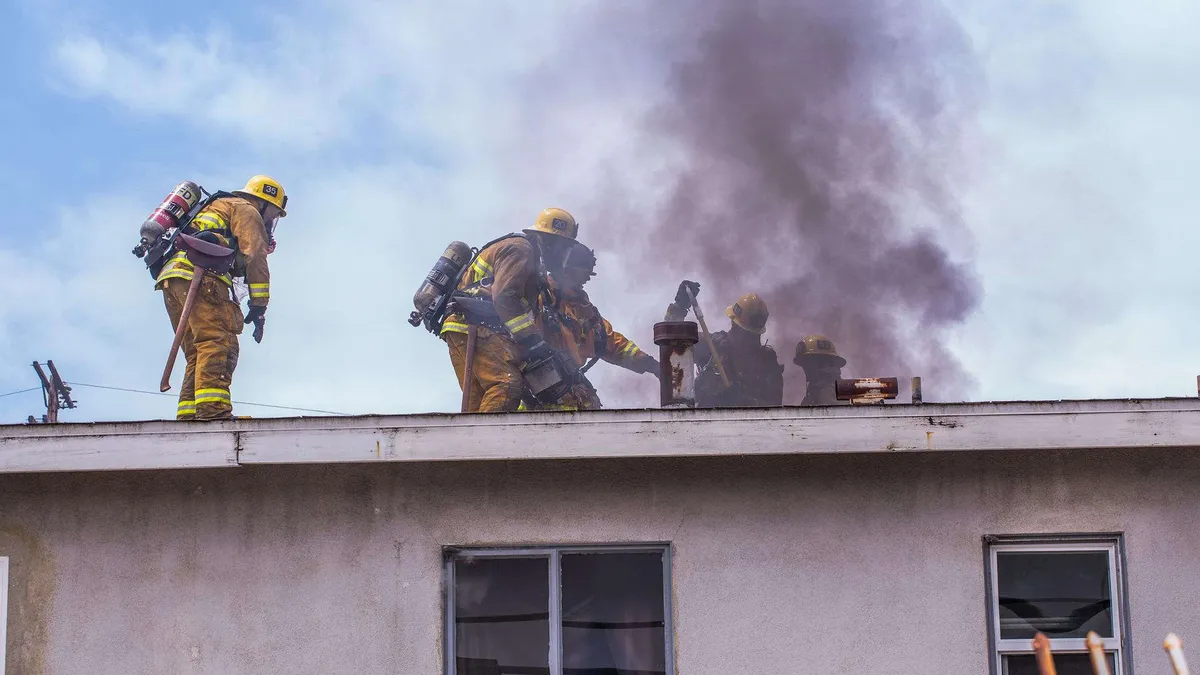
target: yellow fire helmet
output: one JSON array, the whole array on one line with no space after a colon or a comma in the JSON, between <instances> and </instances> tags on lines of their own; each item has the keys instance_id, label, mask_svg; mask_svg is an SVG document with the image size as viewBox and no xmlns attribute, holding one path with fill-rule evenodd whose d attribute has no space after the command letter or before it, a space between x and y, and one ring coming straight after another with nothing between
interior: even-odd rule
<instances>
[{"instance_id":1,"label":"yellow fire helmet","mask_svg":"<svg viewBox=\"0 0 1200 675\"><path fill-rule=\"evenodd\" d=\"M523 231L527 233L539 232L564 237L573 240L577 239L578 229L578 223L570 213L560 208L547 208L539 213L532 227Z\"/></svg>"},{"instance_id":2,"label":"yellow fire helmet","mask_svg":"<svg viewBox=\"0 0 1200 675\"><path fill-rule=\"evenodd\" d=\"M837 353L835 346L829 338L823 335L814 334L804 336L802 340L797 344L795 356L793 362L797 365L802 365L807 361L817 358L828 358L836 362L838 367L846 365L846 360Z\"/></svg>"},{"instance_id":3,"label":"yellow fire helmet","mask_svg":"<svg viewBox=\"0 0 1200 675\"><path fill-rule=\"evenodd\" d=\"M233 191L234 194L243 194L260 198L274 205L280 209L280 217L286 217L287 196L281 184L269 176L257 175L248 180L245 187L240 190Z\"/></svg>"},{"instance_id":4,"label":"yellow fire helmet","mask_svg":"<svg viewBox=\"0 0 1200 675\"><path fill-rule=\"evenodd\" d=\"M765 302L755 293L750 293L743 296L731 306L727 308L726 315L738 326L750 332L760 334L765 333L769 313Z\"/></svg>"}]
</instances>

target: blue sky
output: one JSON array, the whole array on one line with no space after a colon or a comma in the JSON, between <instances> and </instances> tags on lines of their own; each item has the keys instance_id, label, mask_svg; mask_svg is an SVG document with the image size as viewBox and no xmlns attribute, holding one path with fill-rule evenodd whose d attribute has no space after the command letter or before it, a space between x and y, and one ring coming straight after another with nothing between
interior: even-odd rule
<instances>
[{"instance_id":1,"label":"blue sky","mask_svg":"<svg viewBox=\"0 0 1200 675\"><path fill-rule=\"evenodd\" d=\"M255 3L249 13L223 2L166 25L158 2L17 2L0 5L7 36L0 46L0 205L0 393L36 385L30 361L52 358L69 381L155 391L171 335L160 298L131 250L140 221L179 180L193 179L211 189L235 187L255 172L272 174L288 188L292 207L271 260L274 292L265 341L244 340L233 390L237 400L355 413L455 410L459 395L441 342L405 323L412 291L447 241L456 238L478 243L519 226L544 206L582 204L599 163L637 157L622 134L655 90L654 73L631 74L620 90L599 90L577 81L563 96L564 111L531 128L520 124L540 64L553 46L540 38L590 3L566 1L409 3L375 1ZM980 383L975 399L1194 395L1200 359L1195 350L1197 286L1192 252L1198 249L1200 118L1199 6L1163 0L1135 10L1116 0L1085 2L978 2L953 4L986 68L988 93L978 181L962 201L985 294L983 307L954 339L955 350ZM639 287L620 271L620 251L601 251L612 273L596 279L593 294L612 321L642 343L673 289ZM175 411L172 398L76 388L80 409L62 413L64 421L164 418ZM41 406L34 393L0 398L0 423L19 422ZM549 176L530 170L552 148L570 148L573 163ZM599 373L598 385L625 392L640 379L610 368ZM271 417L284 411L240 406L238 413ZM653 404L652 392L627 398L627 404Z\"/></svg>"}]
</instances>

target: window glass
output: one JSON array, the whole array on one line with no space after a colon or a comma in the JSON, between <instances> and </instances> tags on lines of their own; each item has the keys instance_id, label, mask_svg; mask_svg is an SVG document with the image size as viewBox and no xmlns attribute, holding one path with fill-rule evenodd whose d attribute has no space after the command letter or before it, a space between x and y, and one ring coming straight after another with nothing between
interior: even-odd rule
<instances>
[{"instance_id":1,"label":"window glass","mask_svg":"<svg viewBox=\"0 0 1200 675\"><path fill-rule=\"evenodd\" d=\"M1069 654L1053 654L1053 658L1056 669L1057 675L1094 675L1089 655L1076 653ZM1030 654L1007 656L1004 659L1005 666L1002 675L1041 675L1037 665L1036 656ZM1116 673L1115 659L1113 654L1109 653L1107 657L1109 672Z\"/></svg>"},{"instance_id":2,"label":"window glass","mask_svg":"<svg viewBox=\"0 0 1200 675\"><path fill-rule=\"evenodd\" d=\"M549 558L479 558L455 560L455 638L457 675L499 675L506 674L541 675L549 673Z\"/></svg>"},{"instance_id":3,"label":"window glass","mask_svg":"<svg viewBox=\"0 0 1200 675\"><path fill-rule=\"evenodd\" d=\"M562 636L564 675L631 673L646 675L665 672L665 659L663 561L661 552L638 553L562 554L561 559Z\"/></svg>"},{"instance_id":4,"label":"window glass","mask_svg":"<svg viewBox=\"0 0 1200 675\"><path fill-rule=\"evenodd\" d=\"M1038 552L997 552L997 580L1001 639L1032 639L1039 630L1051 639L1084 638L1089 631L1094 631L1102 637L1114 637L1108 555L1105 551L1067 552L1042 551Z\"/></svg>"}]
</instances>

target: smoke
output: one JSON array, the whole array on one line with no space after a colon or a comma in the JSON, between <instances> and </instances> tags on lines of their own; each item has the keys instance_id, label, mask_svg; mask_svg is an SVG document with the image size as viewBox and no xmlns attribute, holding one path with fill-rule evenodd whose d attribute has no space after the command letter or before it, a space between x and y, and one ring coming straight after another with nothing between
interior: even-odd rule
<instances>
[{"instance_id":1,"label":"smoke","mask_svg":"<svg viewBox=\"0 0 1200 675\"><path fill-rule=\"evenodd\" d=\"M969 264L955 260L946 246L967 243L959 206L967 177L981 75L963 32L945 8L933 1L882 2L871 0L755 2L747 0L698 0L605 8L596 24L614 43L657 27L658 45L626 56L644 72L660 72L664 88L635 126L643 156L621 159L655 165L656 196L647 208L633 208L635 186L614 178L595 202L605 227L589 230L592 240L620 253L625 269L661 270L702 283L700 300L713 331L728 326L722 310L744 292L759 292L771 308L769 334L786 370L785 401L796 404L804 393L804 372L792 363L795 345L805 333L826 334L848 360L845 376L923 376L934 398L945 400L968 393L974 383L947 345L953 331L980 303L981 287ZM662 307L674 296L674 286L661 290Z\"/></svg>"}]
</instances>

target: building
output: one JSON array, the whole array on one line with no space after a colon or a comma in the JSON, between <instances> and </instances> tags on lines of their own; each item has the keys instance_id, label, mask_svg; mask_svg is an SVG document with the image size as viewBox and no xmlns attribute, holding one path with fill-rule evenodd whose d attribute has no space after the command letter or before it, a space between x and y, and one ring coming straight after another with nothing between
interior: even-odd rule
<instances>
[{"instance_id":1,"label":"building","mask_svg":"<svg viewBox=\"0 0 1200 675\"><path fill-rule=\"evenodd\" d=\"M204 424L165 422L0 426L0 590L8 675L167 673L339 673L644 675L986 673L1035 673L1030 641L1036 629L1052 637L1060 675L1092 672L1081 651L1087 630L1102 634L1116 674L1169 672L1161 641L1168 632L1200 641L1200 455L1200 399L1167 399L856 406L760 409L603 411L580 413L261 419Z\"/></svg>"}]
</instances>

